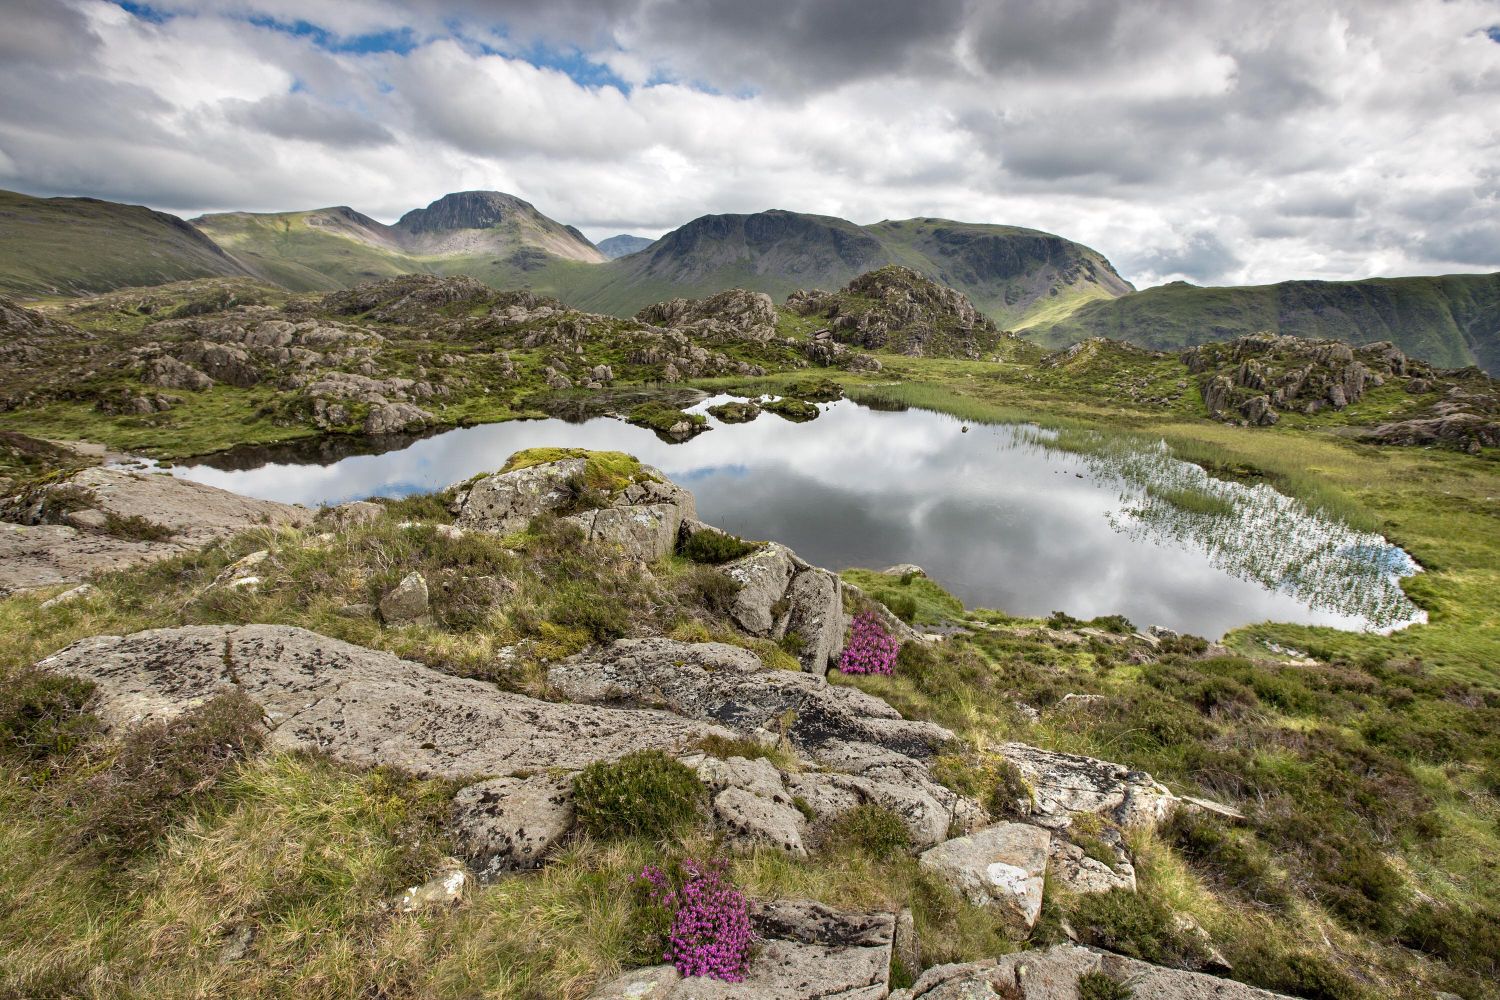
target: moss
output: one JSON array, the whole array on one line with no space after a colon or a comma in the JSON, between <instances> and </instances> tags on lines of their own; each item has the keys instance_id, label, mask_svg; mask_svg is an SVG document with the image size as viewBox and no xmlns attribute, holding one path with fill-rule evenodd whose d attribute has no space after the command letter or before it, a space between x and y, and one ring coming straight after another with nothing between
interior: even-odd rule
<instances>
[{"instance_id":1,"label":"moss","mask_svg":"<svg viewBox=\"0 0 1500 1000\"><path fill-rule=\"evenodd\" d=\"M504 473L575 458L585 458L584 481L589 488L613 495L635 483L660 481L657 477L646 471L638 459L626 453L614 451L597 451L579 448L540 447L522 450L511 455L499 472Z\"/></svg>"},{"instance_id":2,"label":"moss","mask_svg":"<svg viewBox=\"0 0 1500 1000\"><path fill-rule=\"evenodd\" d=\"M653 430L662 435L672 435L677 433L673 429L686 424L688 435L708 428L707 418L701 414L690 414L680 409L655 401L648 401L632 408L627 415L627 422Z\"/></svg>"},{"instance_id":3,"label":"moss","mask_svg":"<svg viewBox=\"0 0 1500 1000\"><path fill-rule=\"evenodd\" d=\"M636 751L614 762L595 762L584 768L573 780L575 804L579 825L591 835L606 840L636 837L654 841L671 840L702 820L705 789L695 772L667 754L657 750Z\"/></svg>"},{"instance_id":4,"label":"moss","mask_svg":"<svg viewBox=\"0 0 1500 1000\"><path fill-rule=\"evenodd\" d=\"M707 412L724 423L733 424L752 422L760 414L760 406L752 401L732 401L727 403L714 405L707 408Z\"/></svg>"},{"instance_id":5,"label":"moss","mask_svg":"<svg viewBox=\"0 0 1500 1000\"><path fill-rule=\"evenodd\" d=\"M817 418L820 412L817 406L803 400L790 397L784 397L762 404L762 408L787 420L798 423L810 421Z\"/></svg>"},{"instance_id":6,"label":"moss","mask_svg":"<svg viewBox=\"0 0 1500 1000\"><path fill-rule=\"evenodd\" d=\"M1079 1000L1130 1000L1134 995L1133 990L1127 985L1098 972L1089 972L1078 976L1075 986Z\"/></svg>"}]
</instances>

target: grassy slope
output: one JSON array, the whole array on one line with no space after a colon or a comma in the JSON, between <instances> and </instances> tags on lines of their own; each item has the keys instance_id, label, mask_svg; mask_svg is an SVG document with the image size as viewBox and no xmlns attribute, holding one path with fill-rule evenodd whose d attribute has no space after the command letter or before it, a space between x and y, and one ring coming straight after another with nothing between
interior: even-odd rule
<instances>
[{"instance_id":1,"label":"grassy slope","mask_svg":"<svg viewBox=\"0 0 1500 1000\"><path fill-rule=\"evenodd\" d=\"M82 294L129 286L150 285L206 276L238 276L250 273L181 219L140 207L88 199L60 198L42 199L0 190L0 293L30 296Z\"/></svg>"},{"instance_id":2,"label":"grassy slope","mask_svg":"<svg viewBox=\"0 0 1500 1000\"><path fill-rule=\"evenodd\" d=\"M1036 341L1054 348L1099 335L1166 350L1268 330L1301 336L1336 338L1360 344L1390 339L1408 353L1443 367L1457 368L1477 363L1491 372L1500 371L1500 274L1378 279L1347 282L1294 281L1262 286L1203 288L1176 282L1110 301L1089 303L1071 315L1033 328Z\"/></svg>"}]
</instances>

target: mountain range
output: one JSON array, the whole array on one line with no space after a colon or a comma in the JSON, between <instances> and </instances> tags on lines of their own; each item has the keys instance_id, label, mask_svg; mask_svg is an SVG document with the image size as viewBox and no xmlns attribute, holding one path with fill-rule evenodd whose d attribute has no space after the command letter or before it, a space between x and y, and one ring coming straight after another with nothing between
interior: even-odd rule
<instances>
[{"instance_id":1,"label":"mountain range","mask_svg":"<svg viewBox=\"0 0 1500 1000\"><path fill-rule=\"evenodd\" d=\"M0 191L0 292L32 297L77 294L205 276L250 276L296 291L330 290L403 273L468 275L499 289L528 287L582 309L625 315L672 297L704 297L736 286L783 297L799 289L842 287L856 276L887 264L902 264L966 294L997 325L1052 347L1102 335L1163 351L1263 331L1343 339L1356 344L1390 340L1412 355L1449 367L1475 365L1500 373L1500 274L1335 281L1289 281L1272 285L1212 288L1178 282L1137 292L1100 252L1057 235L1020 227L920 218L861 225L833 217L778 210L699 217L653 241L623 234L594 245L578 229L553 220L525 201L499 191L451 193L386 225L347 206L283 213L218 212L187 221L150 209L84 198L40 198Z\"/></svg>"}]
</instances>

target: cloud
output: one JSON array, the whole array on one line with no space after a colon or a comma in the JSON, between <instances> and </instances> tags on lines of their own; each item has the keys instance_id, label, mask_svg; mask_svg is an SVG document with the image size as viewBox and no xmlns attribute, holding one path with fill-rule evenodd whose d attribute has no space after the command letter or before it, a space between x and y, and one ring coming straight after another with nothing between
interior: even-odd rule
<instances>
[{"instance_id":1,"label":"cloud","mask_svg":"<svg viewBox=\"0 0 1500 1000\"><path fill-rule=\"evenodd\" d=\"M734 0L378 0L163 0L129 10L103 0L15 0L0 45L0 136L5 184L25 191L117 197L187 214L220 209L285 210L346 203L387 221L452 189L508 189L597 239L622 230L652 236L702 214L782 207L855 219L943 216L1048 229L1097 247L1139 285L1168 280L1242 282L1500 268L1500 242L1492 225L1500 190L1500 53L1487 0L1267 0L1250 20L1229 0L1196 3L990 0L772 0L751 6Z\"/></svg>"}]
</instances>

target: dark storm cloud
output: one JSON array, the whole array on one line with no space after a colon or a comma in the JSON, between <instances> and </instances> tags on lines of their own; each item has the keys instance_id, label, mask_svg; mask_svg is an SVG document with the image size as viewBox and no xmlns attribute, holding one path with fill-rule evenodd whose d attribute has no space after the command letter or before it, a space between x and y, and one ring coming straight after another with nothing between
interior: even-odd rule
<instances>
[{"instance_id":1,"label":"dark storm cloud","mask_svg":"<svg viewBox=\"0 0 1500 1000\"><path fill-rule=\"evenodd\" d=\"M3 28L0 32L0 64L11 65L30 63L53 65L71 62L98 46L100 41L77 10L54 0L7 0L3 15Z\"/></svg>"}]
</instances>

